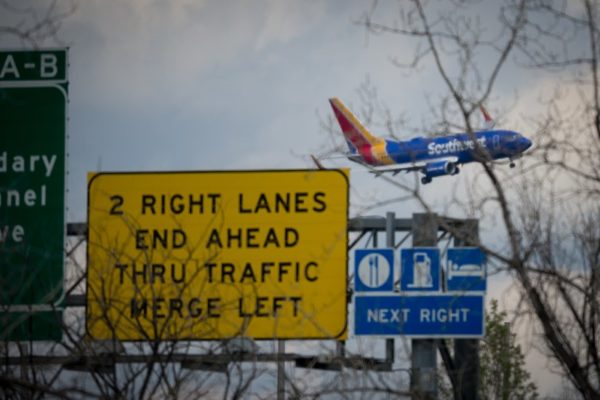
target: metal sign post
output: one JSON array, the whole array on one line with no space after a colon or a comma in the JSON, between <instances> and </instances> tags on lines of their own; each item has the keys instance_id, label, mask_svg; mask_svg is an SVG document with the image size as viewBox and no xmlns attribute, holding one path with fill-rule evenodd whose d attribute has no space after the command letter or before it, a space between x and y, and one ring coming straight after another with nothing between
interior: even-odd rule
<instances>
[{"instance_id":1,"label":"metal sign post","mask_svg":"<svg viewBox=\"0 0 600 400\"><path fill-rule=\"evenodd\" d=\"M456 339L454 342L454 357L456 371L450 372L455 374L456 380L455 397L465 400L475 400L479 398L479 375L480 369L479 350L480 344L478 339ZM455 235L454 247L477 245L479 241L478 232L478 220L469 220L464 223L461 230L460 235ZM481 284L475 273L475 277L465 277L464 279L467 286L479 289L486 286ZM482 263L482 259L477 260Z\"/></svg>"},{"instance_id":2,"label":"metal sign post","mask_svg":"<svg viewBox=\"0 0 600 400\"><path fill-rule=\"evenodd\" d=\"M411 368L411 372L410 387L416 398L423 399L433 399L437 398L437 348L435 339L412 339ZM413 214L412 223L413 221L412 230L413 247L431 247L437 245L437 237L438 223L434 214Z\"/></svg>"}]
</instances>

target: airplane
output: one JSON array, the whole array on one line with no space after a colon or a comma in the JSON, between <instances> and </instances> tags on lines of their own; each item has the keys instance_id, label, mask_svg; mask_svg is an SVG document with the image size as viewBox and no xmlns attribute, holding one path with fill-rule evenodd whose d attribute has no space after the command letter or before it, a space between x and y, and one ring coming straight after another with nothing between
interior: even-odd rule
<instances>
[{"instance_id":1,"label":"airplane","mask_svg":"<svg viewBox=\"0 0 600 400\"><path fill-rule=\"evenodd\" d=\"M511 169L515 166L514 160L520 157L533 143L518 132L507 130L494 130L494 122L485 109L480 107L485 120L487 129L475 132L473 134L463 133L428 138L416 137L407 141L400 141L382 138L372 135L340 100L334 97L329 100L349 148L346 158L368 167L377 176L386 173L398 174L400 172L418 171L424 175L421 179L421 184L428 184L436 177L459 174L460 170L459 166L472 162L491 161L505 158L509 159ZM379 168L393 165L402 165L394 168ZM322 168L321 164L317 162L317 167Z\"/></svg>"}]
</instances>

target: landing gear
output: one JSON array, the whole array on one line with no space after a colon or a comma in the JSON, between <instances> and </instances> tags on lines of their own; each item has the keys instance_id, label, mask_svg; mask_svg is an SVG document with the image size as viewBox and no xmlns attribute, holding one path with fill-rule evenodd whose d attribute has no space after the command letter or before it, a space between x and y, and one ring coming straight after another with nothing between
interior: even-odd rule
<instances>
[{"instance_id":1,"label":"landing gear","mask_svg":"<svg viewBox=\"0 0 600 400\"><path fill-rule=\"evenodd\" d=\"M510 168L514 168L516 165L514 161L511 161L509 165Z\"/></svg>"},{"instance_id":2,"label":"landing gear","mask_svg":"<svg viewBox=\"0 0 600 400\"><path fill-rule=\"evenodd\" d=\"M429 177L422 177L421 179L421 183L424 185L429 183L433 180Z\"/></svg>"}]
</instances>

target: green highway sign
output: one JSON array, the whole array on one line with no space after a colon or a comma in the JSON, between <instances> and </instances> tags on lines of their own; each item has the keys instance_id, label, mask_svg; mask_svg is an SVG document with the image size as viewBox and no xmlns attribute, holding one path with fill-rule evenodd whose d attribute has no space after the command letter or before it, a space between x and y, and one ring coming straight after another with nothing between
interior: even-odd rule
<instances>
[{"instance_id":1,"label":"green highway sign","mask_svg":"<svg viewBox=\"0 0 600 400\"><path fill-rule=\"evenodd\" d=\"M50 325L60 328L60 313L63 293L65 225L64 219L65 201L66 117L67 92L66 71L66 50L38 51L14 51L0 52L0 327L0 340L21 340L60 339L60 331L47 330Z\"/></svg>"},{"instance_id":2,"label":"green highway sign","mask_svg":"<svg viewBox=\"0 0 600 400\"><path fill-rule=\"evenodd\" d=\"M59 87L33 87L29 88L0 88L0 134L2 138L0 146L0 257L2 290L0 290L0 303L4 305L11 304L43 304L59 300L60 292L55 289L63 277L64 229L65 122L65 92Z\"/></svg>"},{"instance_id":3,"label":"green highway sign","mask_svg":"<svg viewBox=\"0 0 600 400\"><path fill-rule=\"evenodd\" d=\"M55 310L23 312L0 312L0 326L2 326L0 333L0 341L38 341L45 340L60 341L62 338L62 327L63 308L56 308Z\"/></svg>"},{"instance_id":4,"label":"green highway sign","mask_svg":"<svg viewBox=\"0 0 600 400\"><path fill-rule=\"evenodd\" d=\"M66 82L67 76L67 63L66 50L46 50L42 51L0 51L0 82L42 82L46 81L59 82Z\"/></svg>"}]
</instances>

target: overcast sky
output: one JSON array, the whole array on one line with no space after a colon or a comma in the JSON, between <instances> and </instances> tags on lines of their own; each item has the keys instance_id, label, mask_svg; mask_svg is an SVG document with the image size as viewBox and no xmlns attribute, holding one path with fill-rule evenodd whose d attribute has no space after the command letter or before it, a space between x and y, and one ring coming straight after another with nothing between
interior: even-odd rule
<instances>
[{"instance_id":1,"label":"overcast sky","mask_svg":"<svg viewBox=\"0 0 600 400\"><path fill-rule=\"evenodd\" d=\"M327 98L338 96L352 108L360 106L357 88L367 80L377 89L379 99L389 107L394 117L404 115L414 126L427 117L427 97L444 91L441 78L427 72L408 76L389 61L394 58L409 61L413 45L394 35L369 35L357 22L369 8L369 2L361 1L169 1L165 2L90 0L77 3L76 13L65 20L57 37L70 47L69 172L68 221L84 221L86 205L86 172L91 171L266 169L314 167L307 155L320 152L330 142L319 121L332 117ZM390 188L348 161L333 161L326 166L352 167L353 191L351 200L354 214L363 212L365 205L397 196ZM443 197L460 177L439 179L428 188L432 198ZM396 2L381 2L375 16L390 22L398 11ZM493 94L500 99L504 91L510 93L518 77L513 77ZM11 36L2 36L0 45L8 47L20 46ZM418 209L416 205L405 206L396 213L409 214ZM400 138L411 138L408 132L395 132ZM386 209L368 211L382 214ZM373 133L379 133L376 126L371 126Z\"/></svg>"},{"instance_id":2,"label":"overcast sky","mask_svg":"<svg viewBox=\"0 0 600 400\"><path fill-rule=\"evenodd\" d=\"M351 108L361 105L356 89L367 80L377 89L379 98L389 106L394 116L404 115L416 126L428 113L427 97L444 91L440 77L427 71L408 77L389 61L411 54L412 44L394 35L371 36L357 22L371 4L363 0L311 1L211 1L87 0L78 2L75 14L65 20L58 36L70 49L68 151L68 222L86 221L86 175L88 171L199 170L312 168L308 154L319 152L330 143L319 122L331 116L327 98L338 95ZM325 162L326 166L351 167L353 216L364 211L364 205L398 196L389 185L372 177L355 164L340 160ZM534 93L545 83L527 78L523 74L501 74L489 108L502 108L501 101L508 94L512 100L515 91ZM430 201L441 198L439 211L443 211L443 198L463 177L440 178L424 192ZM365 212L384 216L386 211L394 211L399 217L407 217L418 208L414 203L398 203ZM381 2L376 15L389 18L397 12L397 2ZM10 36L0 36L0 47L13 48L23 45ZM518 127L519 119L507 116L504 120ZM470 174L478 165L463 168L463 174ZM396 132L399 137L410 138L407 132ZM56 42L41 44L55 46Z\"/></svg>"},{"instance_id":3,"label":"overcast sky","mask_svg":"<svg viewBox=\"0 0 600 400\"><path fill-rule=\"evenodd\" d=\"M402 85L387 58L399 48L396 38L368 40L364 30L354 24L365 10L363 1L311 2L223 2L213 1L163 2L131 1L125 2L88 1L80 3L76 15L66 21L60 36L71 45L70 58L70 177L69 218L82 221L85 204L85 172L99 170L199 170L297 168L312 167L306 157L326 142L317 113L324 117L330 113L328 97L338 96L350 103L356 101L356 89L369 75L376 86L386 87L392 78L399 89ZM391 103L401 97L387 99Z\"/></svg>"}]
</instances>

